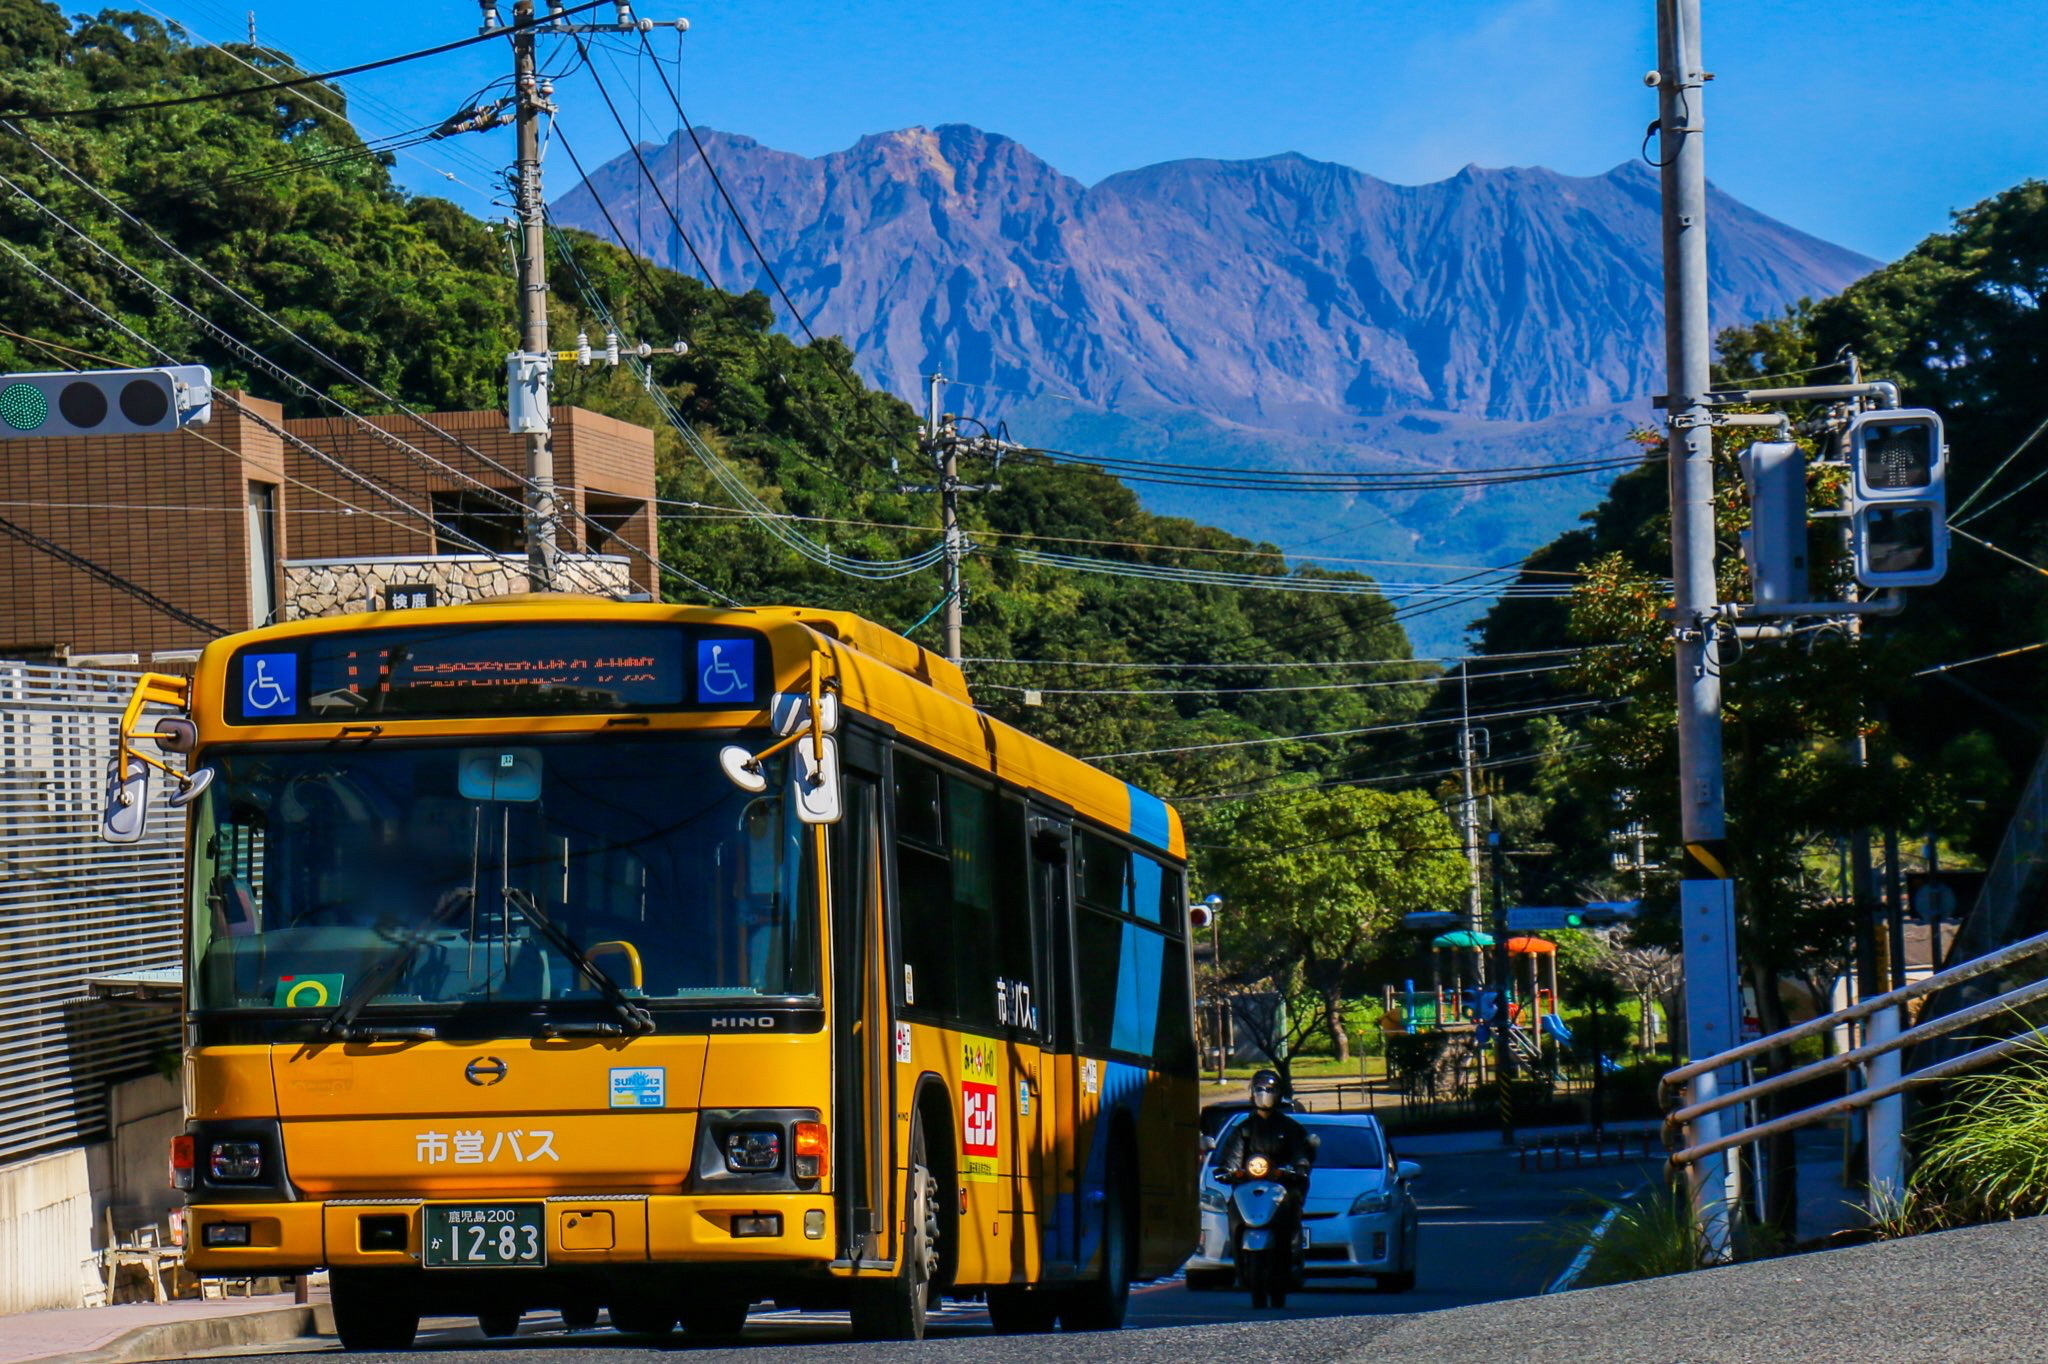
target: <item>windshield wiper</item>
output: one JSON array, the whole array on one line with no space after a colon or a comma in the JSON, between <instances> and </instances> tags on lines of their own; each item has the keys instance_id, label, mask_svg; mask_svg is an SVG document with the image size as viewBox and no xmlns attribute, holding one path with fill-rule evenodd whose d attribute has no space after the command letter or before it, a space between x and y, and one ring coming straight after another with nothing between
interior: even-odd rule
<instances>
[{"instance_id":1,"label":"windshield wiper","mask_svg":"<svg viewBox=\"0 0 2048 1364\"><path fill-rule=\"evenodd\" d=\"M396 948L378 961L343 997L322 1024L319 1035L350 1040L429 1040L437 1034L427 1025L396 1027L357 1027L355 1020L369 1001L378 995L410 964L417 951L429 941L427 933L453 917L464 905L474 902L475 893L466 887L446 892L423 922L409 931Z\"/></svg>"},{"instance_id":2,"label":"windshield wiper","mask_svg":"<svg viewBox=\"0 0 2048 1364\"><path fill-rule=\"evenodd\" d=\"M543 912L530 894L517 888L506 887L503 892L506 902L524 918L545 940L565 957L596 987L618 1016L624 1034L641 1035L653 1032L656 1026L652 1015L646 1008L634 1003L614 979L605 972L557 925ZM611 1025L577 1028L573 1025L554 1025L551 1030L565 1035L572 1029L603 1035L622 1035L599 1031Z\"/></svg>"}]
</instances>

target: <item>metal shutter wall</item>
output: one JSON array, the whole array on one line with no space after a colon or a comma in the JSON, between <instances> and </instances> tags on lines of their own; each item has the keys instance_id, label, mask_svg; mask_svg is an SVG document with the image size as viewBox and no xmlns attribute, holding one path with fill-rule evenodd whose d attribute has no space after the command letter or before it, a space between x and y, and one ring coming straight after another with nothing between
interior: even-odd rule
<instances>
[{"instance_id":1,"label":"metal shutter wall","mask_svg":"<svg viewBox=\"0 0 2048 1364\"><path fill-rule=\"evenodd\" d=\"M164 1050L179 1045L176 1015L90 1000L83 982L92 975L179 966L183 813L165 806L159 781L145 837L133 846L108 845L97 838L104 781L114 752L118 723L135 680L134 674L0 662L0 1034L9 1042L0 1052L0 1164L108 1135L108 1086L147 1071Z\"/></svg>"}]
</instances>

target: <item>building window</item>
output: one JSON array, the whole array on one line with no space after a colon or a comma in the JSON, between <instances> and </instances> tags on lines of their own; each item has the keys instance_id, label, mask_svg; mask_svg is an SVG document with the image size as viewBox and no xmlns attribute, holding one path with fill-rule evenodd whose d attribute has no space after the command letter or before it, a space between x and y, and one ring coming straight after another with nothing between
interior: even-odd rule
<instances>
[{"instance_id":1,"label":"building window","mask_svg":"<svg viewBox=\"0 0 2048 1364\"><path fill-rule=\"evenodd\" d=\"M248 549L251 622L258 626L274 623L278 618L278 560L276 530L276 485L251 482L247 487Z\"/></svg>"},{"instance_id":2,"label":"building window","mask_svg":"<svg viewBox=\"0 0 2048 1364\"><path fill-rule=\"evenodd\" d=\"M442 554L470 554L482 551L498 554L524 554L526 546L524 510L516 493L508 492L501 497L482 491L433 492L432 509L437 527L436 552Z\"/></svg>"},{"instance_id":3,"label":"building window","mask_svg":"<svg viewBox=\"0 0 2048 1364\"><path fill-rule=\"evenodd\" d=\"M585 497L585 514L587 518L584 530L588 553L630 553L629 529L646 508L645 501L587 493Z\"/></svg>"}]
</instances>

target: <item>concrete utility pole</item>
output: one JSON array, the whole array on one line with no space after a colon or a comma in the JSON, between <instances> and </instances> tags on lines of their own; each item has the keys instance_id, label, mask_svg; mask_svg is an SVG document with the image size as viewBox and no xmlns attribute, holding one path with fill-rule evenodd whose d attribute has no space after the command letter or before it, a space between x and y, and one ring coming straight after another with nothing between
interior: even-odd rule
<instances>
[{"instance_id":1,"label":"concrete utility pole","mask_svg":"<svg viewBox=\"0 0 2048 1364\"><path fill-rule=\"evenodd\" d=\"M1475 789L1473 732L1470 725L1469 690L1469 660L1461 660L1461 722L1460 737L1463 790L1460 824L1468 868L1466 929L1475 934L1483 931L1484 921L1481 899L1481 876ZM1475 986L1486 984L1485 952L1474 948Z\"/></svg>"},{"instance_id":2,"label":"concrete utility pole","mask_svg":"<svg viewBox=\"0 0 2048 1364\"><path fill-rule=\"evenodd\" d=\"M534 26L534 0L515 0L511 34L515 67L516 157L513 184L520 250L518 266L520 349L508 358L508 416L512 431L525 437L526 457L525 521L529 590L550 591L556 587L560 509L555 481L550 411L552 370L557 359L589 364L592 354L579 338L579 350L560 355L550 350L547 306L549 293L545 248L545 206L540 155L540 119L555 112L552 84L539 81L534 48L538 34L567 35L606 33L646 34L655 27L654 21L635 17L627 0L613 0L614 23L571 23L564 0L548 0L546 21ZM484 34L504 30L495 0L479 0ZM607 347L607 362L616 366L619 357L615 339Z\"/></svg>"},{"instance_id":3,"label":"concrete utility pole","mask_svg":"<svg viewBox=\"0 0 2048 1364\"><path fill-rule=\"evenodd\" d=\"M1741 1015L1735 953L1734 884L1728 872L1720 687L1716 654L1712 429L1709 405L1711 338L1708 302L1703 93L1708 76L1701 59L1699 0L1657 0L1658 67L1647 79L1658 91L1668 386L1668 463L1673 545L1674 613L1681 821L1685 855L1679 892L1689 1055L1706 1057L1737 1045ZM1731 1163L1724 1153L1691 1165L1693 1207L1704 1263L1730 1259ZM1719 1137L1719 1115L1703 1118L1691 1138L1695 1144ZM1701 1077L1702 1097L1719 1087L1720 1077Z\"/></svg>"},{"instance_id":4,"label":"concrete utility pole","mask_svg":"<svg viewBox=\"0 0 2048 1364\"><path fill-rule=\"evenodd\" d=\"M927 432L938 458L942 512L942 527L945 552L943 582L944 587L943 616L944 656L957 665L963 655L962 634L961 568L964 551L958 516L958 439L953 423L948 419L941 432L940 394L946 378L941 371L930 376Z\"/></svg>"},{"instance_id":5,"label":"concrete utility pole","mask_svg":"<svg viewBox=\"0 0 2048 1364\"><path fill-rule=\"evenodd\" d=\"M1021 447L987 434L971 438L961 436L956 415L941 411L941 390L948 381L943 372L929 375L926 424L920 448L934 464L939 480L936 485L898 485L898 492L937 492L941 498L944 557L942 563L944 595L941 605L944 656L956 665L961 661L964 596L962 566L968 545L959 523L958 502L959 494L999 491L1001 484L964 484L958 475L961 454L992 456L999 467L1002 454Z\"/></svg>"},{"instance_id":6,"label":"concrete utility pole","mask_svg":"<svg viewBox=\"0 0 2048 1364\"><path fill-rule=\"evenodd\" d=\"M549 292L545 253L545 203L542 192L538 120L555 109L537 83L534 29L517 26L514 35L517 160L515 174L516 209L520 227L519 296L521 350L530 355L550 355L547 308ZM537 592L553 591L556 581L558 504L554 476L550 414L544 401L536 418L541 429L526 432L526 532L529 590ZM533 0L515 0L514 26L525 25L533 18Z\"/></svg>"}]
</instances>

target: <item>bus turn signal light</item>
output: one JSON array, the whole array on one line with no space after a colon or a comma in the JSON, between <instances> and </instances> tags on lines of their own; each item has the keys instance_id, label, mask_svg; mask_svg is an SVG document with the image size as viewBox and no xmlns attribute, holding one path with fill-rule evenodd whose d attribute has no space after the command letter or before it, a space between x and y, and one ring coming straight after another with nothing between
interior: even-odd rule
<instances>
[{"instance_id":1,"label":"bus turn signal light","mask_svg":"<svg viewBox=\"0 0 2048 1364\"><path fill-rule=\"evenodd\" d=\"M169 1180L171 1187L181 1190L191 1190L194 1182L195 1152L195 1139L189 1134L181 1134L171 1138L169 1150Z\"/></svg>"},{"instance_id":2,"label":"bus turn signal light","mask_svg":"<svg viewBox=\"0 0 2048 1364\"><path fill-rule=\"evenodd\" d=\"M829 1167L827 1126L823 1123L814 1121L799 1121L793 1127L793 1174L800 1179L816 1179L824 1177Z\"/></svg>"}]
</instances>

